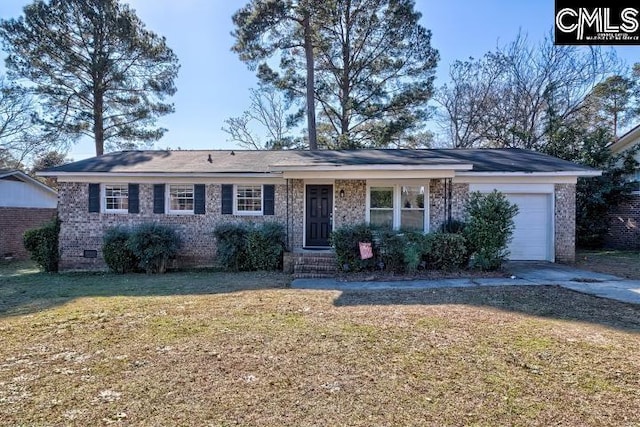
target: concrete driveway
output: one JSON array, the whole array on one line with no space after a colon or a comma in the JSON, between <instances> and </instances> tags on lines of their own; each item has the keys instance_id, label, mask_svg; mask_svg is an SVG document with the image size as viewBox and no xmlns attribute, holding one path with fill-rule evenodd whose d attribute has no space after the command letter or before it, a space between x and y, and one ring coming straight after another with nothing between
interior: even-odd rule
<instances>
[{"instance_id":1,"label":"concrete driveway","mask_svg":"<svg viewBox=\"0 0 640 427\"><path fill-rule=\"evenodd\" d=\"M565 265L546 262L509 262L505 268L519 279L541 285L556 284L576 291L626 302L640 304L640 281L626 279L611 275L583 270Z\"/></svg>"},{"instance_id":2,"label":"concrete driveway","mask_svg":"<svg viewBox=\"0 0 640 427\"><path fill-rule=\"evenodd\" d=\"M630 303L640 304L640 281L624 279L616 276L578 269L570 266L545 262L510 262L504 267L512 276L508 278L475 278L399 281L384 281L343 282L333 279L295 279L290 286L297 289L350 290L412 290L454 287L513 286L558 285L579 292Z\"/></svg>"}]
</instances>

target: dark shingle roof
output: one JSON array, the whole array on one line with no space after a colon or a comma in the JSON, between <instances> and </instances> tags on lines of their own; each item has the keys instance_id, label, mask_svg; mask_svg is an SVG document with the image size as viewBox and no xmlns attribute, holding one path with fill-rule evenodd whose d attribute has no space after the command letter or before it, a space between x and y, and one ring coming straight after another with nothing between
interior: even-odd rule
<instances>
[{"instance_id":1,"label":"dark shingle roof","mask_svg":"<svg viewBox=\"0 0 640 427\"><path fill-rule=\"evenodd\" d=\"M147 151L126 151L110 153L105 155L75 162L46 170L50 173L178 173L182 174L199 173L265 173L278 170L279 167L337 166L396 165L452 165L473 164L472 172L522 172L526 173L547 172L587 172L593 169L536 152L517 149L429 149L423 150L377 149L375 150L327 150L309 151L297 150L275 151L217 150Z\"/></svg>"}]
</instances>

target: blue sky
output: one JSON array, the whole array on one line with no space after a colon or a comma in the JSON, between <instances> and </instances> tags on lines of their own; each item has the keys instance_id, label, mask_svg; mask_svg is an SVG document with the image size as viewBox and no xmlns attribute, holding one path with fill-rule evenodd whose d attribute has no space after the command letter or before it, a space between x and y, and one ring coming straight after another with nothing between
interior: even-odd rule
<instances>
[{"instance_id":1,"label":"blue sky","mask_svg":"<svg viewBox=\"0 0 640 427\"><path fill-rule=\"evenodd\" d=\"M234 12L245 4L245 0L129 0L131 4L148 28L164 36L180 60L181 68L177 83L178 91L173 99L177 112L161 119L160 123L170 131L156 144L157 148L209 149L232 148L236 146L221 129L224 119L241 114L248 105L248 89L256 85L255 77L230 49L233 42L231 17ZM540 39L551 30L554 18L554 0L548 0L416 0L416 7L422 14L422 24L433 32L432 46L439 50L441 58L437 71L437 86L445 82L449 65L454 60L480 56L495 47L497 43L506 43L514 39L520 29L528 34L531 41ZM0 5L0 18L18 17L27 0L1 0ZM93 142L85 140L73 147L69 155L77 160L94 155ZM617 48L619 55L629 63L640 62L640 46Z\"/></svg>"}]
</instances>

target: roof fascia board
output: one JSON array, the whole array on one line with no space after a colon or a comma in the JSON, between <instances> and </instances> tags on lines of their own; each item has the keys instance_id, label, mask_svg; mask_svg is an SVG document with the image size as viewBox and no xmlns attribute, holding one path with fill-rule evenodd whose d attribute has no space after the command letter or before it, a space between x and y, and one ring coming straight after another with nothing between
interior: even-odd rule
<instances>
[{"instance_id":1,"label":"roof fascia board","mask_svg":"<svg viewBox=\"0 0 640 427\"><path fill-rule=\"evenodd\" d=\"M325 172L348 171L370 171L374 170L381 171L411 171L418 170L422 171L439 170L472 170L473 165L469 163L451 163L449 164L417 165L392 164L394 165L385 164L346 165L271 165L270 170L278 172L310 171Z\"/></svg>"},{"instance_id":2,"label":"roof fascia board","mask_svg":"<svg viewBox=\"0 0 640 427\"><path fill-rule=\"evenodd\" d=\"M161 183L226 184L236 184L240 183L253 184L286 184L285 179L280 176L263 176L265 175L251 176L244 175L238 176L230 176L227 174L223 176L199 175L174 175L170 176L157 174L144 176L129 174L101 174L99 175L64 175L58 177L58 182L105 183Z\"/></svg>"},{"instance_id":3,"label":"roof fascia board","mask_svg":"<svg viewBox=\"0 0 640 427\"><path fill-rule=\"evenodd\" d=\"M448 170L356 170L308 171L285 171L283 175L284 179L321 179L325 178L338 179L351 179L355 180L370 179L422 179L453 178L457 172L450 169Z\"/></svg>"},{"instance_id":4,"label":"roof fascia board","mask_svg":"<svg viewBox=\"0 0 640 427\"><path fill-rule=\"evenodd\" d=\"M502 177L532 176L551 176L549 177L558 176L556 177L565 176L588 177L602 176L602 171L598 170L593 170L591 171L567 171L545 172L460 172L456 174L456 176L465 177L481 176Z\"/></svg>"}]
</instances>

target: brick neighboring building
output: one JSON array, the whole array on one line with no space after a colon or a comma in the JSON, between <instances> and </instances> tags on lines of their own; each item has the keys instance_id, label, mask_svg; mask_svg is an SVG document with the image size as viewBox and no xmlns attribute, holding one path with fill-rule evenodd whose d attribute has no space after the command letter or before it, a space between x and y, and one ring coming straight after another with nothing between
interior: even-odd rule
<instances>
[{"instance_id":1,"label":"brick neighboring building","mask_svg":"<svg viewBox=\"0 0 640 427\"><path fill-rule=\"evenodd\" d=\"M0 256L4 258L21 259L28 259L29 255L23 244L23 235L26 230L39 227L56 216L57 208L57 195L56 191L23 173L15 170L0 170Z\"/></svg>"},{"instance_id":2,"label":"brick neighboring building","mask_svg":"<svg viewBox=\"0 0 640 427\"><path fill-rule=\"evenodd\" d=\"M622 203L609 213L610 227L605 240L605 246L620 249L640 249L640 166L628 178L635 186L634 191L627 201ZM634 158L640 165L640 125L638 125L623 136L610 146L611 151L615 154L634 152Z\"/></svg>"},{"instance_id":3,"label":"brick neighboring building","mask_svg":"<svg viewBox=\"0 0 640 427\"><path fill-rule=\"evenodd\" d=\"M575 184L578 176L595 176L601 172L542 154L518 149L470 149L388 150L253 151L230 150L172 151L123 151L81 161L44 171L41 175L58 177L59 199L61 270L106 268L100 250L105 229L119 225L131 226L152 221L173 226L183 241L177 265L211 265L215 259L214 227L225 222L278 221L287 230L287 250L294 251L328 248L330 231L343 225L367 222L399 229L409 228L434 232L447 218L464 219L464 206L471 191L489 192L498 189L520 208L510 249L512 259L528 260L573 261L575 257Z\"/></svg>"}]
</instances>

